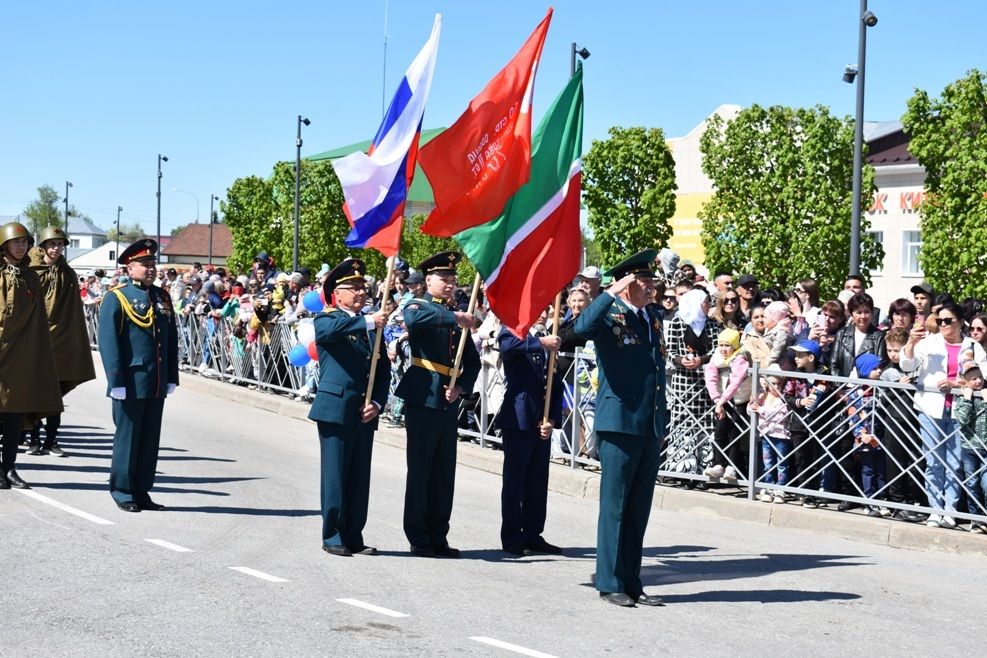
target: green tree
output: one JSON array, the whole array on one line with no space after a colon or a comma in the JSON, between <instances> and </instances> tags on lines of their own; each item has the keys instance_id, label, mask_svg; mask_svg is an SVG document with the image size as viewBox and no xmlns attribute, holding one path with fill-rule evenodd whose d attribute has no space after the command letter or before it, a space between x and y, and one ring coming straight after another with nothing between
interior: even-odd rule
<instances>
[{"instance_id":1,"label":"green tree","mask_svg":"<svg viewBox=\"0 0 987 658\"><path fill-rule=\"evenodd\" d=\"M674 161L661 128L625 127L614 126L609 129L610 139L594 140L589 151L582 160L585 176L583 199L589 211L589 222L603 258L603 263L612 264L630 253L643 249L664 247L672 233L668 219L675 213L675 182Z\"/></svg>"},{"instance_id":2,"label":"green tree","mask_svg":"<svg viewBox=\"0 0 987 658\"><path fill-rule=\"evenodd\" d=\"M987 124L987 74L973 69L965 77L947 85L938 99L931 98L927 92L919 89L908 102L903 124L910 137L909 150L926 170L925 188L928 194L920 207L922 239L919 261L926 278L938 290L947 290L958 296L987 297Z\"/></svg>"},{"instance_id":3,"label":"green tree","mask_svg":"<svg viewBox=\"0 0 987 658\"><path fill-rule=\"evenodd\" d=\"M119 240L122 245L127 245L147 236L140 224L136 222L130 225L123 223L120 226L120 235ZM107 231L107 242L117 242L117 230L115 225Z\"/></svg>"},{"instance_id":4,"label":"green tree","mask_svg":"<svg viewBox=\"0 0 987 658\"><path fill-rule=\"evenodd\" d=\"M226 199L219 203L232 236L232 253L227 260L232 269L243 271L249 269L254 257L259 251L267 249L272 242L280 242L280 229L273 224L274 206L270 182L257 176L236 179L226 192Z\"/></svg>"},{"instance_id":5,"label":"green tree","mask_svg":"<svg viewBox=\"0 0 987 658\"><path fill-rule=\"evenodd\" d=\"M592 265L601 266L603 256L598 242L584 230L582 231L583 241L583 246L585 254L585 261L586 265Z\"/></svg>"},{"instance_id":6,"label":"green tree","mask_svg":"<svg viewBox=\"0 0 987 658\"><path fill-rule=\"evenodd\" d=\"M756 274L763 284L790 287L800 278L811 277L819 283L823 296L830 297L840 290L849 269L854 125L850 118L838 119L822 106L812 108L764 107L752 105L728 123L714 115L700 141L704 172L713 182L714 194L699 213L702 223L701 237L707 269ZM863 173L861 203L861 273L869 282L869 272L883 262L883 249L867 231L870 223L864 211L870 204L874 189L874 168L865 165Z\"/></svg>"},{"instance_id":7,"label":"green tree","mask_svg":"<svg viewBox=\"0 0 987 658\"><path fill-rule=\"evenodd\" d=\"M32 234L37 235L44 228L49 226L64 227L63 211L57 206L62 199L58 192L49 185L45 184L37 188L38 198L30 203L24 210L22 214L27 218L27 227Z\"/></svg>"}]
</instances>

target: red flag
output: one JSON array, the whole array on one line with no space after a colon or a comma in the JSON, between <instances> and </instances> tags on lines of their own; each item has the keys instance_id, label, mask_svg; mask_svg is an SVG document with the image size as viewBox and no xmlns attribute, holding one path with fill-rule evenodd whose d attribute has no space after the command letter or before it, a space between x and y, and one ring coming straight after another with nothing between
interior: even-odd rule
<instances>
[{"instance_id":1,"label":"red flag","mask_svg":"<svg viewBox=\"0 0 987 658\"><path fill-rule=\"evenodd\" d=\"M553 11L550 7L547 14L509 64L493 78L453 125L421 149L418 160L433 189L436 207L422 226L422 231L431 235L446 237L485 222L499 215L508 199L529 179L531 151L531 104L536 71Z\"/></svg>"}]
</instances>

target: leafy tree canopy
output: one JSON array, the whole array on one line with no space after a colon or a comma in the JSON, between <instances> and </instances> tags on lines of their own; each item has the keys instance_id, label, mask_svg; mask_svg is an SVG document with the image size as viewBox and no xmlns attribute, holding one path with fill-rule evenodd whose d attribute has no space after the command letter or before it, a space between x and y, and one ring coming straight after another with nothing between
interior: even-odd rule
<instances>
[{"instance_id":1,"label":"leafy tree canopy","mask_svg":"<svg viewBox=\"0 0 987 658\"><path fill-rule=\"evenodd\" d=\"M834 117L826 107L796 108L752 105L728 123L714 115L700 141L704 172L713 182L714 194L699 213L702 223L701 237L707 269L756 274L763 284L791 287L798 279L810 277L816 280L824 297L833 297L841 288L849 269L854 128L852 119ZM865 165L862 180L861 209L861 273L869 283L869 272L883 262L883 248L867 230L870 224L865 212L874 192L874 168Z\"/></svg>"},{"instance_id":2,"label":"leafy tree canopy","mask_svg":"<svg viewBox=\"0 0 987 658\"><path fill-rule=\"evenodd\" d=\"M661 128L625 127L614 126L609 129L610 138L602 141L594 140L589 151L583 158L584 180L583 198L589 212L589 222L604 265L612 265L626 256L642 249L665 247L672 232L668 219L675 213L675 180L674 161Z\"/></svg>"},{"instance_id":3,"label":"leafy tree canopy","mask_svg":"<svg viewBox=\"0 0 987 658\"><path fill-rule=\"evenodd\" d=\"M926 169L926 197L920 208L922 239L919 261L927 280L938 290L948 291L959 297L966 296L987 297L987 74L973 69L965 77L946 86L940 98L931 98L926 91L918 90L908 102L902 121L910 137L909 150Z\"/></svg>"}]
</instances>

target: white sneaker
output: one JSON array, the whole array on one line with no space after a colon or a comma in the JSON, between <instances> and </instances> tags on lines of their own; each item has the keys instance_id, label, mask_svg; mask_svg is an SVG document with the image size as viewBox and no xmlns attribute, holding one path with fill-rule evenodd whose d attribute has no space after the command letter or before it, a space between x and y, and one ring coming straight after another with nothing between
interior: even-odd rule
<instances>
[{"instance_id":1,"label":"white sneaker","mask_svg":"<svg viewBox=\"0 0 987 658\"><path fill-rule=\"evenodd\" d=\"M939 527L947 529L955 529L957 526L957 522L953 517L945 515L941 517L940 525Z\"/></svg>"},{"instance_id":2,"label":"white sneaker","mask_svg":"<svg viewBox=\"0 0 987 658\"><path fill-rule=\"evenodd\" d=\"M715 466L707 467L703 472L704 475L711 479L715 479L717 480L723 477L725 472L725 468L721 465L713 465Z\"/></svg>"},{"instance_id":3,"label":"white sneaker","mask_svg":"<svg viewBox=\"0 0 987 658\"><path fill-rule=\"evenodd\" d=\"M310 388L308 385L304 385L296 391L296 395L301 398L310 395Z\"/></svg>"},{"instance_id":4,"label":"white sneaker","mask_svg":"<svg viewBox=\"0 0 987 658\"><path fill-rule=\"evenodd\" d=\"M941 527L942 517L934 514L929 516L926 522L927 527L937 528Z\"/></svg>"},{"instance_id":5,"label":"white sneaker","mask_svg":"<svg viewBox=\"0 0 987 658\"><path fill-rule=\"evenodd\" d=\"M207 364L203 363L199 365L197 369L198 373L202 374L205 373L208 367Z\"/></svg>"},{"instance_id":6,"label":"white sneaker","mask_svg":"<svg viewBox=\"0 0 987 658\"><path fill-rule=\"evenodd\" d=\"M786 493L779 491L775 491L773 494L773 503L778 504L783 504L787 502Z\"/></svg>"},{"instance_id":7,"label":"white sneaker","mask_svg":"<svg viewBox=\"0 0 987 658\"><path fill-rule=\"evenodd\" d=\"M773 495L766 489L762 489L759 493L757 497L760 501L769 503L773 501Z\"/></svg>"},{"instance_id":8,"label":"white sneaker","mask_svg":"<svg viewBox=\"0 0 987 658\"><path fill-rule=\"evenodd\" d=\"M879 511L881 517L889 517L893 514L892 513L890 509L886 507L881 507L880 506Z\"/></svg>"},{"instance_id":9,"label":"white sneaker","mask_svg":"<svg viewBox=\"0 0 987 658\"><path fill-rule=\"evenodd\" d=\"M738 474L736 470L733 466L727 466L724 471L722 478L729 481L736 481L738 478Z\"/></svg>"}]
</instances>

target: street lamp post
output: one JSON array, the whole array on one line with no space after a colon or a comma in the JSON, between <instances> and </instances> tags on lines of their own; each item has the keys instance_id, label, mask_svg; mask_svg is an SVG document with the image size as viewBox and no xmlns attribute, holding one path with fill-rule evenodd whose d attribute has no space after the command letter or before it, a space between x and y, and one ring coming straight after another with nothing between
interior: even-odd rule
<instances>
[{"instance_id":1,"label":"street lamp post","mask_svg":"<svg viewBox=\"0 0 987 658\"><path fill-rule=\"evenodd\" d=\"M577 47L577 42L571 42L571 48L570 71L570 76L575 75L577 60L577 55L584 60L588 59L590 56L590 52L584 47Z\"/></svg>"},{"instance_id":2,"label":"street lamp post","mask_svg":"<svg viewBox=\"0 0 987 658\"><path fill-rule=\"evenodd\" d=\"M300 210L300 174L301 160L300 153L303 142L301 135L301 128L302 124L307 126L311 123L308 118L298 115L297 122L296 151L295 178L294 219L293 246L293 271L297 271L299 266L299 232Z\"/></svg>"},{"instance_id":3,"label":"street lamp post","mask_svg":"<svg viewBox=\"0 0 987 658\"><path fill-rule=\"evenodd\" d=\"M118 259L120 254L120 215L122 211L122 206L118 206L117 210L116 229L116 257L114 260Z\"/></svg>"},{"instance_id":4,"label":"street lamp post","mask_svg":"<svg viewBox=\"0 0 987 658\"><path fill-rule=\"evenodd\" d=\"M65 195L64 199L65 209L64 213L65 217L64 222L65 226L65 230L68 231L69 209L69 202L68 200L69 188L73 187L73 183L66 181Z\"/></svg>"},{"instance_id":5,"label":"street lamp post","mask_svg":"<svg viewBox=\"0 0 987 658\"><path fill-rule=\"evenodd\" d=\"M866 39L867 29L877 24L878 19L867 7L867 0L860 0L860 12L858 16L858 61L855 73L850 66L845 71L843 80L851 83L856 77L856 99L852 194L851 236L850 245L850 262L849 275L860 275L860 227L862 184L862 160L866 53Z\"/></svg>"},{"instance_id":6,"label":"street lamp post","mask_svg":"<svg viewBox=\"0 0 987 658\"><path fill-rule=\"evenodd\" d=\"M168 162L168 157L158 154L157 179L157 240L159 249L160 249L161 239L161 181L162 177L161 162Z\"/></svg>"},{"instance_id":7,"label":"street lamp post","mask_svg":"<svg viewBox=\"0 0 987 658\"><path fill-rule=\"evenodd\" d=\"M209 235L208 258L209 265L212 265L213 249L213 228L216 221L215 211L213 209L213 205L214 201L218 201L219 197L213 194L210 194L210 203L209 226Z\"/></svg>"}]
</instances>

